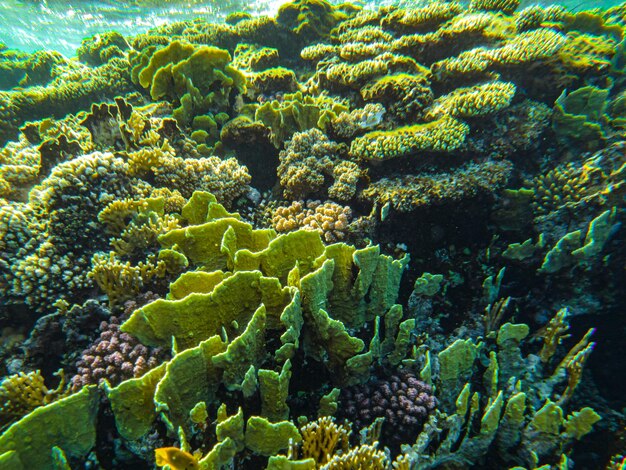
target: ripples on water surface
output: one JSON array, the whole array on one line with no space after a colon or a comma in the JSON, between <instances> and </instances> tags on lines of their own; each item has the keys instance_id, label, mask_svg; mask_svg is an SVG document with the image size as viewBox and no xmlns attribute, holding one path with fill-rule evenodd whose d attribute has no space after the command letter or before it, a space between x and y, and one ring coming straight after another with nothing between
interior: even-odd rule
<instances>
[{"instance_id":1,"label":"ripples on water surface","mask_svg":"<svg viewBox=\"0 0 626 470\"><path fill-rule=\"evenodd\" d=\"M279 5L285 2L278 0L258 0L253 2L242 0L220 0L208 1L140 0L133 2L98 2L78 1L70 2L52 0L45 2L21 2L14 0L0 1L0 41L9 47L27 51L31 51L44 48L56 50L68 56L72 56L83 38L108 30L115 30L125 35L134 35L164 23L202 17L214 20L222 18L229 13L240 10L256 13L275 13ZM536 3L544 4L559 3L574 9L579 9L599 7L605 8L618 4L619 0L596 0L578 1L574 0L557 2L525 2L525 4ZM387 0L383 3L399 3ZM372 4L382 2L364 2Z\"/></svg>"}]
</instances>

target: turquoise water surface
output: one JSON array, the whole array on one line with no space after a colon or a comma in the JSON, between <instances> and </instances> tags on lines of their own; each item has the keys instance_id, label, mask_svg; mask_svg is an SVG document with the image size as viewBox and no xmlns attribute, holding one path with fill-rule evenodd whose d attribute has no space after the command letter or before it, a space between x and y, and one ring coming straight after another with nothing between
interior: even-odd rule
<instances>
[{"instance_id":1,"label":"turquoise water surface","mask_svg":"<svg viewBox=\"0 0 626 470\"><path fill-rule=\"evenodd\" d=\"M214 21L234 11L274 14L282 2L278 0L258 0L250 2L244 0L180 1L171 0L167 1L142 0L135 2L110 1L106 2L78 1L67 2L57 0L24 2L16 0L0 1L0 42L11 48L15 48L28 52L40 49L51 49L72 57L82 38L109 30L115 30L124 35L134 35L168 22L185 20L201 17ZM619 0L564 0L559 2L541 1L523 2L521 7L533 4L560 4L574 10L594 8L606 8L619 4ZM370 2L364 4L378 5L385 2ZM411 1L411 4L428 3Z\"/></svg>"}]
</instances>

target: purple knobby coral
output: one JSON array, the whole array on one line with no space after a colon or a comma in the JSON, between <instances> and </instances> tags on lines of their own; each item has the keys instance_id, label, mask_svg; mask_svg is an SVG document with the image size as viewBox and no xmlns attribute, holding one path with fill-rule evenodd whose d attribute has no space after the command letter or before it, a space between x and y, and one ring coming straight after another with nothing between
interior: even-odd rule
<instances>
[{"instance_id":1,"label":"purple knobby coral","mask_svg":"<svg viewBox=\"0 0 626 470\"><path fill-rule=\"evenodd\" d=\"M436 407L437 401L430 386L417 378L413 373L402 371L385 379L375 379L365 384L351 387L343 390L340 397L340 416L351 421L357 430L372 424L376 418L385 418L382 430L382 437L387 443L406 442L417 437L429 415Z\"/></svg>"},{"instance_id":2,"label":"purple knobby coral","mask_svg":"<svg viewBox=\"0 0 626 470\"><path fill-rule=\"evenodd\" d=\"M79 390L84 386L91 384L100 384L106 379L110 385L114 386L125 380L140 376L160 363L163 358L163 352L161 348L149 348L141 344L135 337L120 331L120 320L113 316L107 321L103 321L100 326L100 335L98 339L83 351L81 358L77 361L77 373L71 380L73 390Z\"/></svg>"}]
</instances>

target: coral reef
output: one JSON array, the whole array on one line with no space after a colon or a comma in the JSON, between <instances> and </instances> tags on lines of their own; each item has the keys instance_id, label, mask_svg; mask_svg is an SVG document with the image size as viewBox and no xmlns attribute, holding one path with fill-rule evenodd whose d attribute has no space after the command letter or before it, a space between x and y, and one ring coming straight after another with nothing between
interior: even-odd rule
<instances>
[{"instance_id":1,"label":"coral reef","mask_svg":"<svg viewBox=\"0 0 626 470\"><path fill-rule=\"evenodd\" d=\"M623 312L626 128L624 7L574 11L562 6L526 6L517 0L432 1L358 5L317 0L294 0L279 7L275 18L237 11L218 24L203 18L161 24L132 36L109 30L84 39L71 60L51 51L24 53L0 47L0 467L15 468L266 468L270 469L617 468L622 462L626 402L622 388L625 319Z\"/></svg>"},{"instance_id":2,"label":"coral reef","mask_svg":"<svg viewBox=\"0 0 626 470\"><path fill-rule=\"evenodd\" d=\"M361 193L359 197L377 202L382 205L389 204L395 209L401 212L410 212L416 208L434 205L439 205L469 198L481 193L488 193L506 184L511 170L511 164L505 161L487 161L467 164L449 173L439 173L380 180L372 184Z\"/></svg>"}]
</instances>

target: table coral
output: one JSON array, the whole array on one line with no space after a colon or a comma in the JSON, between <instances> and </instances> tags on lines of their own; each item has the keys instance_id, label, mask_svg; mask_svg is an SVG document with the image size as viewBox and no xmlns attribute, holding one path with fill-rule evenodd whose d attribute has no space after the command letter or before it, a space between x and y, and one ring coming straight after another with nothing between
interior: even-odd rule
<instances>
[{"instance_id":1,"label":"table coral","mask_svg":"<svg viewBox=\"0 0 626 470\"><path fill-rule=\"evenodd\" d=\"M445 116L428 124L418 124L410 126L400 127L390 131L380 131L369 133L352 141L349 153L354 157L369 160L385 160L423 152L452 152L462 145L469 130L468 125L451 117Z\"/></svg>"},{"instance_id":2,"label":"table coral","mask_svg":"<svg viewBox=\"0 0 626 470\"><path fill-rule=\"evenodd\" d=\"M281 92L292 92L296 91L298 87L295 74L292 70L282 67L275 67L266 69L248 77L248 86L258 94L267 94Z\"/></svg>"},{"instance_id":3,"label":"table coral","mask_svg":"<svg viewBox=\"0 0 626 470\"><path fill-rule=\"evenodd\" d=\"M379 103L374 104L368 103L363 108L355 109L348 113L344 112L331 121L331 132L338 137L346 139L352 138L367 131L374 129L381 124L384 115L386 111L383 105Z\"/></svg>"},{"instance_id":4,"label":"table coral","mask_svg":"<svg viewBox=\"0 0 626 470\"><path fill-rule=\"evenodd\" d=\"M470 4L470 9L477 10L500 11L504 13L509 14L513 13L519 6L520 2L519 0L472 0Z\"/></svg>"},{"instance_id":5,"label":"table coral","mask_svg":"<svg viewBox=\"0 0 626 470\"><path fill-rule=\"evenodd\" d=\"M463 11L463 7L458 2L445 2L435 1L424 7L393 11L389 14L381 22L383 26L392 25L396 22L403 27L415 31L433 29L451 19Z\"/></svg>"},{"instance_id":6,"label":"table coral","mask_svg":"<svg viewBox=\"0 0 626 470\"><path fill-rule=\"evenodd\" d=\"M304 36L311 39L328 36L330 32L336 25L350 16L359 10L359 8L348 3L340 4L335 6L324 0L296 0L284 4L280 7L276 18L278 22L290 28L298 35Z\"/></svg>"},{"instance_id":7,"label":"table coral","mask_svg":"<svg viewBox=\"0 0 626 470\"><path fill-rule=\"evenodd\" d=\"M464 87L458 88L451 93L437 98L428 110L424 119L430 120L439 118L445 115L456 117L466 117L480 116L497 112L509 106L516 90L515 84L507 82L499 82L495 81L467 88Z\"/></svg>"},{"instance_id":8,"label":"table coral","mask_svg":"<svg viewBox=\"0 0 626 470\"><path fill-rule=\"evenodd\" d=\"M389 52L385 52L372 59L368 59L353 64L349 63L341 63L329 66L324 73L324 79L328 81L329 86L336 85L358 89L373 78L395 73L415 73L420 71L419 65L411 58L406 56L396 55Z\"/></svg>"},{"instance_id":9,"label":"table coral","mask_svg":"<svg viewBox=\"0 0 626 470\"><path fill-rule=\"evenodd\" d=\"M413 74L398 74L385 76L369 83L360 90L361 95L365 101L373 101L380 102L386 105L388 112L395 116L402 121L422 117L424 110L432 104L433 98L433 93L430 87L429 74L428 70L423 73Z\"/></svg>"},{"instance_id":10,"label":"table coral","mask_svg":"<svg viewBox=\"0 0 626 470\"><path fill-rule=\"evenodd\" d=\"M506 66L522 64L549 58L561 48L566 40L564 35L547 28L542 28L518 34L502 46L494 49L480 47L463 52L456 57L445 59L432 65L433 76L439 80L458 78L468 75L479 76L493 66Z\"/></svg>"},{"instance_id":11,"label":"table coral","mask_svg":"<svg viewBox=\"0 0 626 470\"><path fill-rule=\"evenodd\" d=\"M93 66L98 66L107 62L114 57L123 57L125 52L129 49L129 45L125 38L119 33L112 31L93 36L85 39L81 42L81 46L77 49L77 56L79 60Z\"/></svg>"}]
</instances>

